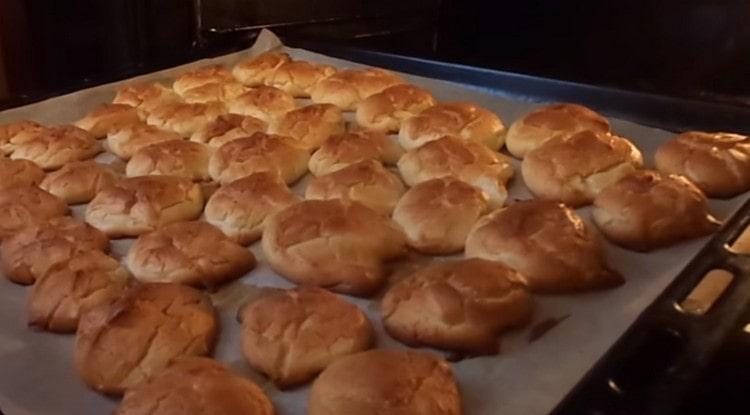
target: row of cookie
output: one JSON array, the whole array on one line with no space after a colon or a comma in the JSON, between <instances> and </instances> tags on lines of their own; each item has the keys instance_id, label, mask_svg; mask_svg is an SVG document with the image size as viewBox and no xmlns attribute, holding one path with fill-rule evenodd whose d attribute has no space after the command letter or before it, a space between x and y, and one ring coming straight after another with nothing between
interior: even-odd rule
<instances>
[{"instance_id":1,"label":"row of cookie","mask_svg":"<svg viewBox=\"0 0 750 415\"><path fill-rule=\"evenodd\" d=\"M195 291L173 285L135 285L127 288L128 274L117 262L99 251L107 249L107 240L101 233L68 217L60 217L45 224L27 227L3 243L3 264L12 263L15 269L7 269L8 275L21 275L33 268L37 271L46 264L49 269L35 281L28 300L29 324L52 331L76 330L76 366L83 379L92 387L105 393L118 393L133 386L119 410L133 410L149 403L147 398L136 398L147 390L138 383L155 382L161 375L159 371L181 356L210 354L217 334L216 321L208 299ZM280 387L293 386L307 381L340 357L369 348L372 343L372 328L362 313L354 306L322 290L301 289L271 293L243 308L240 314L243 327L243 352L252 366L271 377ZM235 275L245 273L236 266L252 265L252 254L229 243L222 234L204 222L175 223L138 238L125 261L142 279L149 280L148 266L156 279L174 279L197 285L197 280L184 279L185 273L203 273L201 284L210 283L204 278L232 269ZM359 356L337 366L315 386L319 389L343 376L357 361L382 354L395 358L424 359L448 367L434 357L398 352L379 352ZM498 299L502 287L494 287L499 280L486 273L497 273L498 267L485 265L483 277L492 297ZM378 379L375 385L363 385L362 396L348 397L355 402L369 402L367 393L374 393L378 383L397 379ZM418 399L437 399L430 391L413 391ZM313 392L310 413L315 413L315 401L322 398ZM481 267L468 273L474 277L481 275ZM289 327L294 327L295 336L286 336ZM457 391L450 399L459 403ZM107 358L117 354L119 363ZM452 278L460 282L466 275ZM461 411L458 403L451 410ZM468 269L460 263L456 269Z\"/></svg>"},{"instance_id":2,"label":"row of cookie","mask_svg":"<svg viewBox=\"0 0 750 415\"><path fill-rule=\"evenodd\" d=\"M576 105L560 104L539 109L516 121L511 127L508 133L509 150L517 156L524 156L552 137L587 130L596 134L578 135L580 139L542 151L534 152L527 163L525 178L528 185L539 196L561 200L572 205L578 205L591 202L595 193L608 183L608 177L619 175L639 166L642 162L639 154L628 142L618 139L609 132L609 124L605 119L592 111ZM741 165L736 168L736 164L742 164L742 158L732 157L733 151L720 152L726 160L713 160L709 157L703 157L703 165L718 164L720 174L713 174L716 178L712 187L730 186L730 189L713 190L703 186L705 171L714 172L718 170L698 167L698 174L689 172L683 156L687 143L679 145L680 140L674 140L679 144L674 144L657 153L657 165L669 172L686 174L711 195L728 195L737 194L747 187L747 168ZM439 130L449 120L467 120L472 117L461 117L461 112L482 112L478 108L465 105L444 104L434 107L415 117L411 117L412 121L419 121L430 129L418 141L426 142L438 138L438 134L447 132L459 135L465 133L459 129ZM692 141L704 141L704 147L711 147L714 140L725 142L724 147L738 147L741 155L743 137L728 135L714 135L706 134L690 133ZM605 157L586 157L586 152L578 158L575 148L602 147L601 138L592 140L591 135L599 135L612 142L604 144L615 148ZM562 160L561 172L554 172L544 168L550 159ZM431 111L445 115L444 117L431 115ZM478 119L489 120L493 117L486 116ZM470 139L483 140L472 135ZM471 126L482 122L469 122ZM602 166L613 161L611 166ZM579 175L586 179L581 182ZM721 184L722 180L730 184Z\"/></svg>"},{"instance_id":3,"label":"row of cookie","mask_svg":"<svg viewBox=\"0 0 750 415\"><path fill-rule=\"evenodd\" d=\"M476 134L473 130L481 126L491 148L498 149L499 145L491 143L498 138L491 136L493 131L498 135L504 134L504 127L481 109L464 107L441 109L425 112L423 119L402 126L398 123L434 105L433 100L421 91L395 90L372 99L365 107L378 114L358 114L357 119L366 128L395 131L400 129L401 143L405 149L410 149L410 141L421 141L420 135L431 136L435 139L445 135L456 135L463 138ZM689 133L688 137L674 142L657 153L656 159L659 169L670 173L683 175L693 181L709 196L728 197L746 191L750 180L746 160L747 146L745 137L728 134ZM611 133L609 123L604 117L584 107L570 104L557 104L534 111L513 123L507 131L507 146L512 155L521 158L549 138L561 134L571 134L586 130L604 133ZM268 53L238 64L233 72L237 79L249 85L267 84L279 67L285 68L279 72L295 72L286 70L291 60L286 54ZM454 124L463 120L464 128L451 131L440 131L441 124L450 124L450 117L439 114L452 111ZM362 88L355 84L367 81L352 81L352 89ZM400 120L395 114L409 114ZM690 147L698 147L694 154L690 154ZM710 153L714 146L720 151ZM377 120L389 126L379 126Z\"/></svg>"},{"instance_id":4,"label":"row of cookie","mask_svg":"<svg viewBox=\"0 0 750 415\"><path fill-rule=\"evenodd\" d=\"M700 235L712 228L700 212L705 210L705 198L688 184L675 178L660 182L683 191L661 200L662 205L674 208L682 207L691 214L682 216L690 226L665 226L665 220L656 221L662 208L652 206L660 200L651 197L658 182L654 179L640 192L645 200L637 205L641 211L628 210L630 216L616 222L610 219L624 216L625 206L632 203L629 199L638 197L638 192L609 191L609 212L595 211L595 217L607 235L626 246L660 246L680 239L680 235ZM588 193L586 201L591 201L608 183L632 172L638 164L622 162L626 169L618 165L607 174L601 174L598 164L611 163L619 147L608 143L620 144L620 156L624 161L633 155L633 146L613 136L584 132L550 140L524 160L524 172L531 161L545 158L533 156L546 150L553 155L575 153L578 161L585 158L586 163L572 164L568 158L558 158L546 172L556 175L540 181L553 191L545 194L532 185L532 190L546 198L557 199L576 206L572 199L554 193L555 189L572 190L574 196ZM406 154L399 162L399 169L408 185L413 185L434 178L450 175L479 186L488 193L495 207L502 205L505 197L505 183L512 174L511 166L496 154L479 145L450 138L443 138ZM258 134L254 137L236 140L215 153L222 176L216 176L225 183L258 171L276 171L288 182L293 182L306 171L307 153L283 142L279 137ZM375 161L357 163L317 178L308 186L307 197L323 199L338 197L360 201L382 213L390 213L405 190L399 179ZM142 170L128 168L130 174L176 174L199 180L207 176L209 155L206 149L190 147L198 144L172 140L141 149ZM74 163L49 176L42 186L72 202L88 201L93 193L111 182L113 174L108 168L90 163ZM6 172L4 184L29 184L38 181L42 172L27 161L5 160L0 164ZM336 147L355 148L362 143L371 143L361 135L337 137L313 155L314 160L329 160L329 165L342 168L347 162L346 157L331 160L326 154L343 155ZM569 184L564 174L572 172L587 179L582 182L584 191ZM524 177L528 184L535 183L531 178L545 178L541 168ZM580 171L587 166L603 179L599 183ZM422 244L415 235L412 246L429 252L428 241ZM370 157L382 156L382 146L370 145ZM662 226L649 236L647 222L661 222ZM366 151L353 151L355 158L367 158ZM641 181L655 178L651 175L641 175ZM686 136L681 136L669 144L686 140ZM276 186L278 195L288 194ZM460 244L445 251L460 250ZM412 234L418 234L421 229L413 229ZM190 211L200 212L200 206ZM411 227L404 227L408 234ZM292 200L285 196L281 200Z\"/></svg>"},{"instance_id":5,"label":"row of cookie","mask_svg":"<svg viewBox=\"0 0 750 415\"><path fill-rule=\"evenodd\" d=\"M142 414L158 402L162 411L191 403L187 413L205 409L215 411L220 408L272 414L273 406L262 390L250 381L232 374L215 361L190 357L208 355L212 351L218 331L216 313L206 295L184 286L169 284L135 285L125 289L127 275L116 262L95 250L86 254L73 256L65 266L58 266L36 282L29 299L30 324L59 330L70 323L71 316L82 314L75 341L75 366L82 379L92 388L108 394L126 394L116 414ZM422 405L447 400L453 402L448 413L461 413L460 398L448 364L428 354L390 351L356 352L368 349L372 342L371 325L356 307L324 291L303 289L270 294L242 309L243 350L249 362L280 385L291 386L308 380L330 364L331 368L316 383L310 398L309 413L316 414L329 407L328 400L342 394L337 386L347 381L353 368L365 368L376 376L360 384L360 390L337 403L343 411L347 405L371 405L381 386L394 387L406 378L420 379L426 376L449 385L451 396L442 396L443 390L422 389L406 391L416 402L405 404L408 409L419 411ZM400 368L399 377L387 376L394 363ZM60 220L60 228L79 233L84 229L65 226ZM440 366L439 372L425 371L425 364ZM294 328L295 337L283 335L290 327ZM375 403L375 407L389 408L389 403Z\"/></svg>"},{"instance_id":6,"label":"row of cookie","mask_svg":"<svg viewBox=\"0 0 750 415\"><path fill-rule=\"evenodd\" d=\"M419 344L434 344L436 340L432 340L428 337L426 338L421 338L421 340L418 336L417 339L407 340L410 338L406 337L404 338L408 339L404 341L411 341L416 342ZM409 320L407 319L405 324L406 324L408 329ZM419 333L419 328L417 328L415 333ZM437 315L442 315L442 313L438 313ZM444 334L440 333L438 334L444 336ZM424 319L420 317L420 321ZM396 324L398 324L398 320L396 320ZM397 329L390 329L393 330L399 330ZM412 336L416 336L413 333ZM560 229L556 229L554 230L558 230ZM419 305L419 303L416 304ZM495 268L497 267L492 267Z\"/></svg>"},{"instance_id":7,"label":"row of cookie","mask_svg":"<svg viewBox=\"0 0 750 415\"><path fill-rule=\"evenodd\" d=\"M337 72L331 66L293 60L284 53L271 52L252 58L236 65L232 73L246 85L253 88L240 100L237 95L208 96L203 102L225 101L231 113L255 116L269 122L295 107L292 97L309 97L312 90L326 90L326 94L313 94L313 103L333 104L345 111L358 109L356 118L362 127L389 132L401 130L402 143L407 149L419 144L424 138L452 133L467 137L472 136L496 149L502 144L501 136L504 131L503 123L491 112L468 103L451 103L427 113L420 119L415 119L401 129L401 122L435 105L436 101L429 92L415 86L405 84L403 80L394 74L384 70L375 68L342 70ZM176 78L172 86L178 96L187 97L190 90L203 89L220 90L222 85L234 85L236 82L224 67L212 65L185 72ZM141 85L122 89L114 101L152 110L159 97L170 94L163 92L166 88L155 85ZM453 131L437 131L429 124L443 124L440 129L448 128ZM195 98L185 98L189 101Z\"/></svg>"},{"instance_id":8,"label":"row of cookie","mask_svg":"<svg viewBox=\"0 0 750 415\"><path fill-rule=\"evenodd\" d=\"M390 350L367 350L371 344L371 327L358 308L323 290L297 289L269 293L242 309L242 349L249 362L281 386L291 386L310 379L323 370L313 384L308 400L307 414L316 415L339 413L389 413L393 411L414 414L436 414L457 415L463 412L458 387L448 363L428 353ZM159 411L175 410L181 413L236 411L243 413L274 414L271 400L252 381L233 374L216 361L198 357L210 354L217 334L217 321L208 296L187 287L169 284L150 284L135 287L111 305L92 309L84 316L76 336L75 363L79 373L89 386L103 393L125 394L115 413L132 415L152 413L156 404ZM396 392L402 399L384 399ZM119 363L112 362L112 355L118 355Z\"/></svg>"},{"instance_id":9,"label":"row of cookie","mask_svg":"<svg viewBox=\"0 0 750 415\"><path fill-rule=\"evenodd\" d=\"M573 206L591 201L608 184L633 171L640 165L640 155L629 142L612 135L583 132L570 136L554 137L529 153L523 164L524 177L531 190L544 198L561 200ZM343 168L340 172L325 175L313 181L307 192L310 198L342 197L358 200L381 212L390 213L404 190L399 180L374 162L345 167L348 162L369 157L394 160L398 150L388 150L387 139L371 134L366 136L350 134L336 137L315 153L309 163L313 170ZM505 197L505 183L512 174L512 169L498 154L473 143L449 138L444 138L407 153L399 162L400 171L407 184L412 185L432 178L453 175L478 186L489 194L494 206L502 205ZM307 156L305 152L284 143L282 138L260 134L228 144L225 151L218 151L219 180L227 182L257 171L276 170L289 183L305 173ZM130 174L176 174L199 180L208 176L208 151L197 144L171 140L142 149L143 156L135 159ZM680 235L670 236L681 226L663 226L651 237L654 241L638 241L648 237L649 227L644 224L659 216L648 212L660 210L647 208L657 201L649 199L649 191L645 193L646 203L639 203L640 213L630 212L629 224L611 220L619 215L629 198L621 195L610 202L612 212L596 215L599 224L609 223L611 231L602 226L612 239L626 246L647 248L667 244ZM724 140L725 149L712 151L719 160L728 159L725 166L716 163L717 169L694 169L693 175L722 168L735 173L718 176L740 191L747 187L741 158L733 156L747 151L747 143L739 136L690 133L678 137L663 146L665 150L690 146L703 148L706 152L713 148L713 141ZM676 196L661 201L670 206L684 206L696 213L688 215L697 226L687 226L683 232L688 237L692 228L697 236L711 228L705 220L698 219L702 198L685 183L681 185L673 178L665 182L683 188L683 199L692 202L673 204ZM97 171L108 170L78 162L52 176L73 178L75 170L90 171L86 194L92 195L92 185L110 180L112 176ZM5 184L27 177L33 182L41 175L26 162L2 163L19 169L25 174L12 174ZM544 168L548 159L554 160L550 168ZM62 189L69 189L63 180ZM656 155L669 153L661 150ZM700 167L694 160L691 165Z\"/></svg>"}]
</instances>

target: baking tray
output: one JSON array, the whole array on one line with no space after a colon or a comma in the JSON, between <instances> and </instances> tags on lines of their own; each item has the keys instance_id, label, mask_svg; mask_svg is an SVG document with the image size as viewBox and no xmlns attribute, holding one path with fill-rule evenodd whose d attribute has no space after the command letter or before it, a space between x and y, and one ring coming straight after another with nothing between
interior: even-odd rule
<instances>
[{"instance_id":1,"label":"baking tray","mask_svg":"<svg viewBox=\"0 0 750 415\"><path fill-rule=\"evenodd\" d=\"M675 278L707 244L710 238L701 238L650 254L633 253L605 243L605 252L611 265L625 275L627 283L616 289L601 292L553 296L537 296L534 322L527 328L508 333L502 337L502 351L499 355L463 359L453 364L468 415L521 414L541 414L550 412L561 402L576 402L566 396L583 379L596 379L597 362L616 343L647 307L685 277ZM73 337L35 331L26 328L24 306L27 289L0 279L0 407L9 415L89 413L109 413L117 402L86 389L72 368ZM422 73L433 78L455 76L454 83L406 74L409 81L432 90L440 100L459 99L470 100L498 112L508 124L543 101L565 100L586 103L610 116L615 131L633 139L649 160L657 145L671 137L672 132L618 119L617 115L643 124L658 125L634 114L652 113L644 111L629 115L606 106L592 104L585 95L577 96L573 84L567 95L556 97L541 92L554 90L555 82L538 79L518 76L477 69L473 69L483 81L472 82L472 68L448 65L404 58L405 66L398 67L399 58L391 56L380 62L370 61L363 55L349 58L410 73L420 73L417 69L435 68L433 73ZM258 382L274 402L280 415L304 414L308 386L283 393L249 368L240 354L238 326L234 318L238 307L247 297L256 294L259 286L290 287L290 283L269 271L257 243L250 248L259 259L259 267L243 278L211 294L220 312L222 331L214 356L235 371ZM0 122L30 117L44 123L69 122L78 118L97 103L110 101L122 81L89 89L0 113ZM254 47L245 51L143 76L136 79L166 81L187 68L212 63L233 64L243 57L279 46L278 38L264 31ZM348 298L370 317L378 334L377 347L404 348L383 333L377 310L377 299ZM746 195L727 200L711 200L711 208L718 218L725 219L746 213L748 208L742 208ZM288 49L294 57L333 64L342 67L359 66L353 62L298 49ZM509 189L511 198L525 199L531 197L517 176ZM113 243L113 256L122 258L130 243L128 239ZM742 224L732 223L718 236L729 238ZM584 220L589 221L589 209L578 209ZM534 341L543 325L549 329ZM554 327L547 323L567 317ZM294 189L299 192L305 184L304 180ZM407 269L408 261L397 265ZM721 241L707 246L720 246ZM735 297L726 295L726 302ZM489 82L497 75L496 83Z\"/></svg>"},{"instance_id":2,"label":"baking tray","mask_svg":"<svg viewBox=\"0 0 750 415\"><path fill-rule=\"evenodd\" d=\"M640 414L707 413L707 407L695 407L692 397L699 396L712 371L731 372L720 368L721 354L742 347L745 351L750 344L750 257L733 252L729 247L750 224L750 200L738 211L686 266L674 280L639 317L552 412L557 415L590 414ZM517 99L536 101L567 101L585 104L611 116L672 131L700 130L709 131L729 131L750 134L750 108L675 98L523 75L457 64L377 52L303 42L294 44L325 54L409 73L461 83ZM678 305L710 270L726 269L734 275L733 281L707 314L698 316L685 313ZM712 380L716 383L740 382L727 386L738 390L750 385L750 374L735 380L718 375ZM740 404L738 397L731 401L708 403L710 409L732 408Z\"/></svg>"}]
</instances>

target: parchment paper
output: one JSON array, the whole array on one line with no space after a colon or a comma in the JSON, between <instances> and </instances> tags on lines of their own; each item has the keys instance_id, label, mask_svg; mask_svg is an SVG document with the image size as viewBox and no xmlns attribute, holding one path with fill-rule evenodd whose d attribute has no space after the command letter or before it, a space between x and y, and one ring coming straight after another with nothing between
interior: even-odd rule
<instances>
[{"instance_id":1,"label":"parchment paper","mask_svg":"<svg viewBox=\"0 0 750 415\"><path fill-rule=\"evenodd\" d=\"M627 278L626 284L614 290L574 295L537 296L534 323L526 328L503 335L500 355L467 359L453 364L467 415L525 414L530 415L548 413L644 309L666 286L708 240L703 238L648 254L634 253L606 244L606 253L611 265ZM72 363L74 336L53 334L32 330L26 326L25 303L28 289L0 277L0 407L7 415L70 414L102 414L111 412L118 402L87 389L75 372ZM240 353L239 326L235 319L236 310L247 298L257 294L256 286L291 287L290 283L273 273L265 263L258 242L250 248L259 259L259 266L240 280L223 287L211 295L221 314L222 331L214 356L235 371L254 380L261 385L273 401L280 415L305 414L309 386L282 392L248 367ZM29 118L47 124L71 123L99 103L111 101L118 86L131 80L101 86L0 113L0 123ZM439 100L468 100L495 111L508 124L538 104L523 102L482 89L405 74L408 81L431 90ZM245 51L135 78L135 80L167 81L186 69L210 63L232 65L242 58L281 46L280 42L271 32L263 32L254 46ZM611 118L614 131L633 140L643 152L649 167L656 147L674 134ZM365 311L378 331L377 347L403 348L382 331L376 300L346 297ZM297 49L286 49L294 58L332 64L341 67L356 67L361 65ZM566 319L535 342L528 342L529 327L548 318L567 315ZM727 219L747 196L743 195L730 200L711 200L711 208L718 218ZM521 180L519 166L516 162L516 176L510 189L511 198L525 199L530 197ZM113 255L121 259L132 240L121 240L113 242ZM417 259L394 264L399 274L423 260ZM588 209L578 209L579 213L590 223ZM304 179L294 190L301 193L305 185ZM76 207L75 214L81 218L82 207Z\"/></svg>"}]
</instances>

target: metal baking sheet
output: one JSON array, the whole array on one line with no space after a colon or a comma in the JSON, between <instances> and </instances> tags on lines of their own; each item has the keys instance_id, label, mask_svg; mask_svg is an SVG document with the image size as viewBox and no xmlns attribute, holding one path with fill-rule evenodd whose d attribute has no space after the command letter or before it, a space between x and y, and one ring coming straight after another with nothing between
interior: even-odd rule
<instances>
[{"instance_id":1,"label":"metal baking sheet","mask_svg":"<svg viewBox=\"0 0 750 415\"><path fill-rule=\"evenodd\" d=\"M699 251L709 238L702 238L648 254L629 252L605 242L606 255L611 266L622 273L627 281L623 286L607 291L571 295L537 296L534 323L503 336L499 355L465 359L452 364L462 395L466 415L531 414L548 413ZM92 413L111 413L118 401L88 390L75 373L72 362L74 336L53 334L30 329L26 325L25 303L28 289L0 277L0 408L9 415ZM254 380L263 387L274 403L280 415L305 414L309 386L282 393L246 364L240 353L239 326L235 320L236 311L245 300L258 292L257 287L291 287L290 283L272 272L265 263L257 242L250 248L259 259L259 266L241 279L219 289L212 296L221 316L221 333L214 356L237 372ZM211 63L231 65L242 59L282 45L272 33L263 31L254 46L248 50L82 91L0 113L0 123L29 118L49 125L75 121L97 104L111 101L118 87L126 82L150 80L167 82L185 69ZM439 100L469 100L497 112L507 125L538 104L467 85L408 75L403 76L411 82L431 90ZM611 119L614 131L632 140L643 152L649 168L656 147L674 134L618 119ZM369 316L378 333L377 347L404 348L385 334L380 323L377 300L347 297ZM712 211L720 219L726 220L740 207L746 194L727 200L710 200ZM286 49L295 58L332 64L341 67L356 67L360 65L299 49ZM566 316L564 320L533 342L529 342L530 330L540 322ZM521 181L519 165L516 161L516 175L510 186L510 198L526 199L531 197ZM113 256L122 258L132 240L113 241ZM394 265L396 274L428 259L414 258ZM578 211L591 225L589 208ZM307 180L302 180L294 189L301 193ZM81 217L82 207L75 207L75 215Z\"/></svg>"}]
</instances>

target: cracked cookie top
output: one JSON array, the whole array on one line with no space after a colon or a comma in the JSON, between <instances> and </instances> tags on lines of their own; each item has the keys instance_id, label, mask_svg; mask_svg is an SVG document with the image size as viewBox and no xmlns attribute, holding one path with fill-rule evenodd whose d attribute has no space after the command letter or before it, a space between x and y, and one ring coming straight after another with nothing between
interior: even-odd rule
<instances>
[{"instance_id":1,"label":"cracked cookie top","mask_svg":"<svg viewBox=\"0 0 750 415\"><path fill-rule=\"evenodd\" d=\"M217 334L218 324L215 310L207 294L183 285L150 283L134 286L113 303L95 307L81 317L77 330L74 356L76 369L87 385L100 392L110 394L121 394L126 389L132 387L162 370L174 359L186 356L206 356L212 351Z\"/></svg>"}]
</instances>

